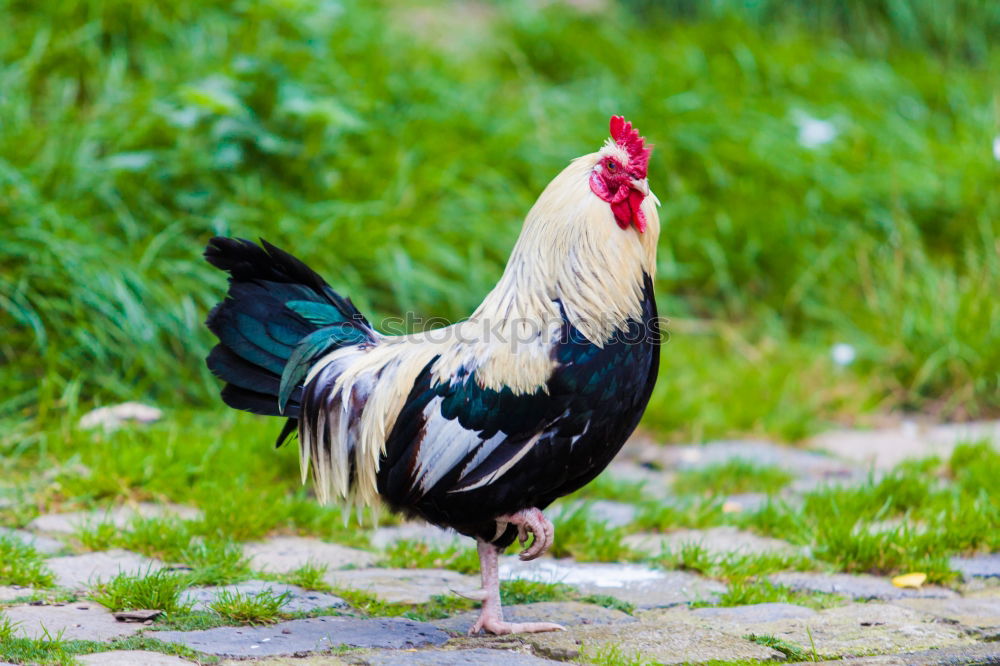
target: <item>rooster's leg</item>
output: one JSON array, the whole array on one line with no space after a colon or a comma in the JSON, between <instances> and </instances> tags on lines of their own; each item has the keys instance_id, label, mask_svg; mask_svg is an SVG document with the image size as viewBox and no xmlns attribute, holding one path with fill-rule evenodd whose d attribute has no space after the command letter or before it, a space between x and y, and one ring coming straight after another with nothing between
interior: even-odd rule
<instances>
[{"instance_id":1,"label":"rooster's leg","mask_svg":"<svg viewBox=\"0 0 1000 666\"><path fill-rule=\"evenodd\" d=\"M483 591L483 600L481 614L469 633L473 635L483 631L497 635L516 633L530 633L563 630L561 625L546 622L512 623L504 622L500 599L498 565L499 548L484 540L477 539L478 552L480 560Z\"/></svg>"},{"instance_id":2,"label":"rooster's leg","mask_svg":"<svg viewBox=\"0 0 1000 666\"><path fill-rule=\"evenodd\" d=\"M537 558L546 552L552 546L554 535L554 526L543 514L538 508L523 509L516 513L502 516L497 519L499 533L501 534L506 524L513 524L518 527L519 541L523 547L526 543L530 532L534 537L531 546L525 549L520 555L521 561L527 561Z\"/></svg>"}]
</instances>

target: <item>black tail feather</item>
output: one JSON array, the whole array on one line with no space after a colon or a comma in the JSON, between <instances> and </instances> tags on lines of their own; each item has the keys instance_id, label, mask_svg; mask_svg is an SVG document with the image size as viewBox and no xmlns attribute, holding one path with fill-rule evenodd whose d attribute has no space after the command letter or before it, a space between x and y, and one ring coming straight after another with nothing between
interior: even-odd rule
<instances>
[{"instance_id":1,"label":"black tail feather","mask_svg":"<svg viewBox=\"0 0 1000 666\"><path fill-rule=\"evenodd\" d=\"M324 326L291 308L304 301L320 304L335 316L370 332L370 326L349 300L339 295L316 273L298 259L262 240L260 246L248 240L217 237L211 239L205 251L206 261L230 274L227 297L211 311L206 323L221 343L213 348L206 361L211 371L226 383L221 395L226 405L257 414L289 417L278 439L279 446L296 427L301 405L302 387L294 387L282 411L278 399L283 370L293 352L302 340Z\"/></svg>"}]
</instances>

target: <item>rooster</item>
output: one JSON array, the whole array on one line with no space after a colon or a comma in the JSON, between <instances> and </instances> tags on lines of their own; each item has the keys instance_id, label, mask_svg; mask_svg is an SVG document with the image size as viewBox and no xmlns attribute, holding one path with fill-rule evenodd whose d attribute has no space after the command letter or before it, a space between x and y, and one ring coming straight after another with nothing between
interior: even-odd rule
<instances>
[{"instance_id":1,"label":"rooster","mask_svg":"<svg viewBox=\"0 0 1000 666\"><path fill-rule=\"evenodd\" d=\"M475 538L481 567L481 615L469 633L541 632L562 629L557 623L505 623L500 605L498 555L518 539L523 560L538 558L551 546L555 529L540 510L591 481L610 463L640 420L658 374L660 336L653 286L659 224L656 198L648 187L647 166L651 149L631 124L618 115L610 120L610 137L599 151L573 160L543 191L527 216L501 279L468 320L425 334L384 336L350 303L301 261L268 243L218 237L211 240L204 255L212 265L230 273L228 297L211 311L206 324L220 341L207 358L208 367L226 383L221 395L228 406L258 414L288 417L276 445L297 430L303 484L311 476L319 502L334 500L361 506L383 503L393 510Z\"/></svg>"}]
</instances>

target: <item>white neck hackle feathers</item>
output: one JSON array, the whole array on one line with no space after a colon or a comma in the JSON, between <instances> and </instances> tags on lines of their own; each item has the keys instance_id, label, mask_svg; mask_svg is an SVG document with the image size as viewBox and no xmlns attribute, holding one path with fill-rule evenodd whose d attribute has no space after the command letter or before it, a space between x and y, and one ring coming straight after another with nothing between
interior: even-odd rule
<instances>
[{"instance_id":1,"label":"white neck hackle feathers","mask_svg":"<svg viewBox=\"0 0 1000 666\"><path fill-rule=\"evenodd\" d=\"M360 505L378 505L376 481L380 456L398 415L419 373L436 357L432 372L438 383L452 382L462 368L473 371L480 386L497 390L508 387L517 394L543 390L555 366L550 350L561 331L563 314L591 343L601 346L630 319L641 318L644 276L654 277L659 224L656 195L650 194L641 205L648 224L644 233L618 227L609 205L591 192L588 178L600 159L621 149L611 142L598 152L575 159L547 186L529 212L501 279L468 320L432 332L381 338L376 346L363 350L353 347L335 351L314 365L305 382L309 383L320 374L333 383L327 403L330 411L318 433L303 427L299 435L303 480L307 477L310 460L318 498L324 504L332 498ZM346 476L353 453L356 477L352 485ZM364 405L358 417L354 405Z\"/></svg>"}]
</instances>

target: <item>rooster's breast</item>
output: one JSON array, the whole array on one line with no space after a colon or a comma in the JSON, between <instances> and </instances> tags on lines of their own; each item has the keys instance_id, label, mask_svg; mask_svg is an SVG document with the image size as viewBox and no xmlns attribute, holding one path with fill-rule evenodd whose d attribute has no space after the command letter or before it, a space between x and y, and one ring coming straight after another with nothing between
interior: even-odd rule
<instances>
[{"instance_id":1,"label":"rooster's breast","mask_svg":"<svg viewBox=\"0 0 1000 666\"><path fill-rule=\"evenodd\" d=\"M473 372L444 383L435 378L431 361L419 374L389 435L378 471L378 491L392 508L471 535L494 539L496 517L530 507L544 508L557 498L579 489L605 469L637 425L648 401L657 375L660 338L651 281L645 280L643 313L601 346L594 345L566 321L561 340L551 349L555 367L546 385L532 392L480 387Z\"/></svg>"}]
</instances>

